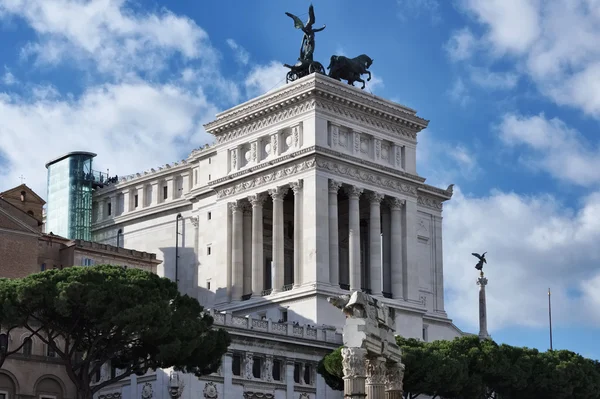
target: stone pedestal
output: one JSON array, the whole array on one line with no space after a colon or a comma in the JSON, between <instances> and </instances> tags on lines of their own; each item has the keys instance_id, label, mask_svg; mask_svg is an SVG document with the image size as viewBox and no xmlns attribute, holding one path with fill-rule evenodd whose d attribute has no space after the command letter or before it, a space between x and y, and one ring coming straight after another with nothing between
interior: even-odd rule
<instances>
[{"instance_id":1,"label":"stone pedestal","mask_svg":"<svg viewBox=\"0 0 600 399\"><path fill-rule=\"evenodd\" d=\"M360 348L348 348L344 347L342 350L342 361L344 376L344 398L365 398L366 396L365 384L366 376L366 369L365 365L367 350Z\"/></svg>"},{"instance_id":2,"label":"stone pedestal","mask_svg":"<svg viewBox=\"0 0 600 399\"><path fill-rule=\"evenodd\" d=\"M491 338L490 337L487 330L487 318L486 299L486 295L485 288L488 282L487 278L484 275L483 271L481 271L480 276L477 281L480 288L479 293L479 325L480 323L479 338L482 340Z\"/></svg>"},{"instance_id":3,"label":"stone pedestal","mask_svg":"<svg viewBox=\"0 0 600 399\"><path fill-rule=\"evenodd\" d=\"M386 359L383 357L369 357L366 361L366 380L365 382L367 399L385 399L386 368Z\"/></svg>"}]
</instances>

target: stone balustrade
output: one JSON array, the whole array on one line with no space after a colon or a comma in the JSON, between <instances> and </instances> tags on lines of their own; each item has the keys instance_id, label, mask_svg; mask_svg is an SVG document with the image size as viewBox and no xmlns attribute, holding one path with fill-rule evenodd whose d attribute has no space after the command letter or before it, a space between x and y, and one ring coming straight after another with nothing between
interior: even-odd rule
<instances>
[{"instance_id":1,"label":"stone balustrade","mask_svg":"<svg viewBox=\"0 0 600 399\"><path fill-rule=\"evenodd\" d=\"M342 334L337 332L335 327L322 326L322 327L295 324L290 322L279 323L271 320L258 319L251 316L239 317L241 316L234 316L230 313L219 313L211 309L207 312L213 317L215 325L220 326L260 331L286 336L330 343L338 345L342 345Z\"/></svg>"}]
</instances>

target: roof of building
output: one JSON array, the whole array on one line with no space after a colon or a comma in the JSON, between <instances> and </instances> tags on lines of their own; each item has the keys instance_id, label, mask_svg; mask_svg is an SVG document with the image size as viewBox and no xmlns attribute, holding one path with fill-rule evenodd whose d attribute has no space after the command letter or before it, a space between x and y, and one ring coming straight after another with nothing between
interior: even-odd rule
<instances>
[{"instance_id":1,"label":"roof of building","mask_svg":"<svg viewBox=\"0 0 600 399\"><path fill-rule=\"evenodd\" d=\"M69 157L76 155L86 155L92 157L92 158L96 156L97 154L91 152L81 151L72 151L74 152L70 152L51 160L45 164L45 167L48 168L48 166Z\"/></svg>"},{"instance_id":2,"label":"roof of building","mask_svg":"<svg viewBox=\"0 0 600 399\"><path fill-rule=\"evenodd\" d=\"M33 221L38 222L35 218L20 209L4 199L0 197L0 214L4 217L6 226L11 230L14 230L28 233L41 234L41 232L36 228L27 222Z\"/></svg>"},{"instance_id":3,"label":"roof of building","mask_svg":"<svg viewBox=\"0 0 600 399\"><path fill-rule=\"evenodd\" d=\"M43 205L47 202L34 191L24 183L17 186L7 190L0 192L0 198L6 197L8 194L15 193L21 193L21 191L24 191L31 195Z\"/></svg>"}]
</instances>

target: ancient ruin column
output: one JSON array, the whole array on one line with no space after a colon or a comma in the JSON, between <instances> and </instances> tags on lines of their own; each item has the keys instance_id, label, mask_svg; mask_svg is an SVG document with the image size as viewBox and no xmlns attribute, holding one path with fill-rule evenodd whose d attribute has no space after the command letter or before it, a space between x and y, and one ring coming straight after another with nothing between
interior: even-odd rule
<instances>
[{"instance_id":1,"label":"ancient ruin column","mask_svg":"<svg viewBox=\"0 0 600 399\"><path fill-rule=\"evenodd\" d=\"M342 359L344 387L344 398L359 398L363 399L365 396L366 364L366 358L367 350L360 348L352 348L342 347Z\"/></svg>"},{"instance_id":2,"label":"ancient ruin column","mask_svg":"<svg viewBox=\"0 0 600 399\"><path fill-rule=\"evenodd\" d=\"M369 193L370 209L369 237L370 247L369 256L370 280L371 295L382 295L382 275L381 252L381 219L380 204L384 197L382 194L376 193Z\"/></svg>"},{"instance_id":3,"label":"ancient ruin column","mask_svg":"<svg viewBox=\"0 0 600 399\"><path fill-rule=\"evenodd\" d=\"M303 201L302 191L303 181L301 180L289 184L294 194L294 237L294 287L297 288L302 284L302 251L301 247L302 239L302 199Z\"/></svg>"},{"instance_id":4,"label":"ancient ruin column","mask_svg":"<svg viewBox=\"0 0 600 399\"><path fill-rule=\"evenodd\" d=\"M402 261L403 257L402 250L402 237L401 214L402 205L404 204L404 200L393 198L389 200L389 204L391 215L391 254L390 258L391 276L391 280L392 298L404 298L403 287L403 272Z\"/></svg>"},{"instance_id":5,"label":"ancient ruin column","mask_svg":"<svg viewBox=\"0 0 600 399\"><path fill-rule=\"evenodd\" d=\"M263 204L266 198L265 194L259 193L258 194L250 195L248 199L252 206L252 296L261 296L263 289L264 274L263 261Z\"/></svg>"},{"instance_id":6,"label":"ancient ruin column","mask_svg":"<svg viewBox=\"0 0 600 399\"><path fill-rule=\"evenodd\" d=\"M268 190L273 200L273 259L274 267L272 273L272 294L281 291L284 281L283 282L284 272L284 217L283 200L288 191L288 187L276 187L278 188Z\"/></svg>"},{"instance_id":7,"label":"ancient ruin column","mask_svg":"<svg viewBox=\"0 0 600 399\"><path fill-rule=\"evenodd\" d=\"M232 249L231 274L232 278L231 285L231 301L240 301L243 293L243 213L240 205L237 201L229 204L232 215Z\"/></svg>"},{"instance_id":8,"label":"ancient ruin column","mask_svg":"<svg viewBox=\"0 0 600 399\"><path fill-rule=\"evenodd\" d=\"M385 399L403 399L403 389L404 365L401 363L394 363L392 364L387 364L386 370L385 383Z\"/></svg>"},{"instance_id":9,"label":"ancient ruin column","mask_svg":"<svg viewBox=\"0 0 600 399\"><path fill-rule=\"evenodd\" d=\"M339 286L339 235L338 212L338 191L341 187L342 183L333 180L329 180L329 261L329 281L331 285Z\"/></svg>"},{"instance_id":10,"label":"ancient ruin column","mask_svg":"<svg viewBox=\"0 0 600 399\"><path fill-rule=\"evenodd\" d=\"M360 256L360 225L359 198L363 190L364 189L354 186L350 186L345 189L348 195L349 207L349 275L350 273L349 283L351 291L361 291L361 279Z\"/></svg>"},{"instance_id":11,"label":"ancient ruin column","mask_svg":"<svg viewBox=\"0 0 600 399\"><path fill-rule=\"evenodd\" d=\"M366 358L366 394L367 399L385 399L386 373L386 359L383 357L378 357L374 358Z\"/></svg>"}]
</instances>

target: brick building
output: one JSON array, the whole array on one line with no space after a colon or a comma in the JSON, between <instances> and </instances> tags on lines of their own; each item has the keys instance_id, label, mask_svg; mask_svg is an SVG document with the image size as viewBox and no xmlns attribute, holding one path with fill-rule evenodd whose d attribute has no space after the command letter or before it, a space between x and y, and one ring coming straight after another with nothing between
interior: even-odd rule
<instances>
[{"instance_id":1,"label":"brick building","mask_svg":"<svg viewBox=\"0 0 600 399\"><path fill-rule=\"evenodd\" d=\"M0 196L0 277L11 278L19 278L51 268L62 268L77 265L88 266L96 264L111 264L139 268L155 273L157 266L161 261L156 259L155 254L81 240L72 240L52 234L44 234L41 230L42 207L45 201L24 185L5 192ZM21 350L7 359L0 370L0 399L74 399L76 395L74 387L60 361L48 347L36 337L30 338L25 331L12 331L9 338L9 350L24 344ZM22 191L25 193L21 202Z\"/></svg>"}]
</instances>

